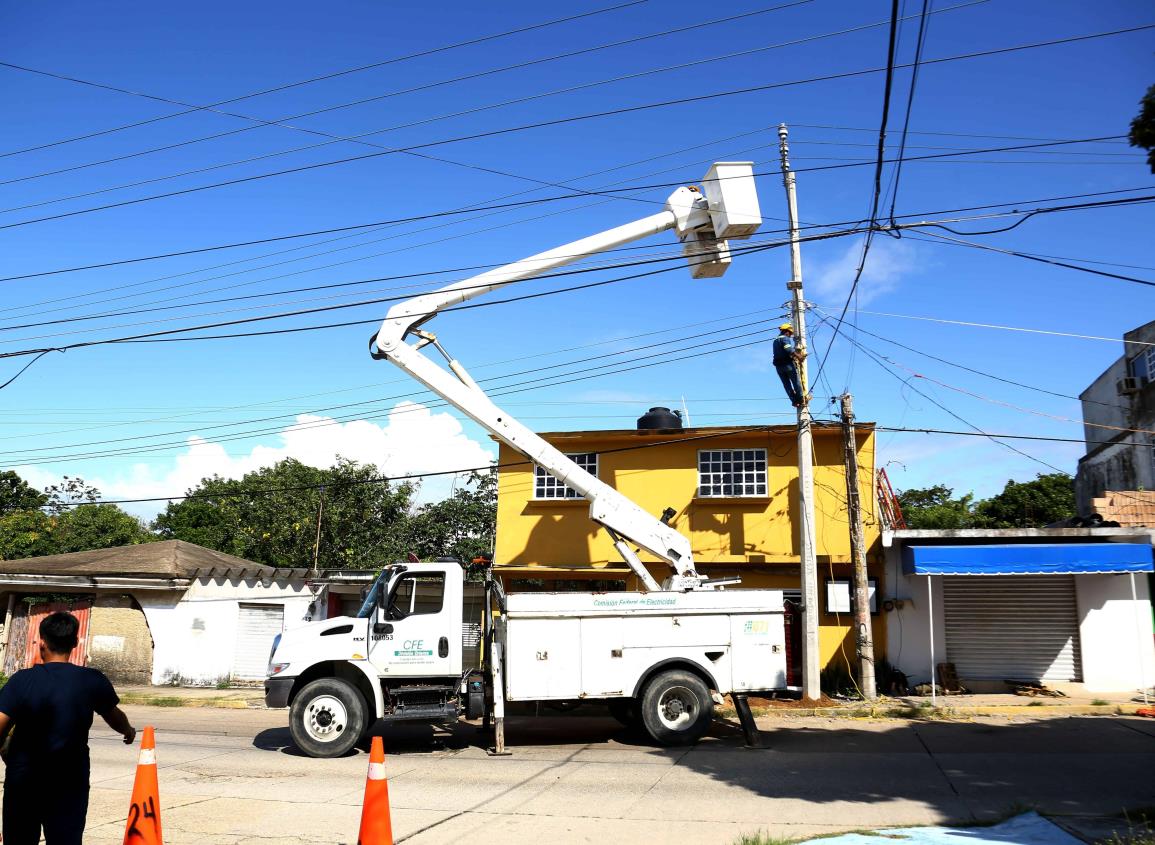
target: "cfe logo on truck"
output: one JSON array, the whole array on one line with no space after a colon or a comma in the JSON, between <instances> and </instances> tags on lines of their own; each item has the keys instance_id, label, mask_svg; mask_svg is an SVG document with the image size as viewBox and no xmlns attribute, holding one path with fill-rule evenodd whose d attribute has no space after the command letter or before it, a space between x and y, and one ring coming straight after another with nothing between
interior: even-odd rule
<instances>
[{"instance_id":1,"label":"cfe logo on truck","mask_svg":"<svg viewBox=\"0 0 1155 845\"><path fill-rule=\"evenodd\" d=\"M394 651L394 657L417 657L432 656L432 649L424 649L424 640L405 640L402 644L402 649Z\"/></svg>"}]
</instances>

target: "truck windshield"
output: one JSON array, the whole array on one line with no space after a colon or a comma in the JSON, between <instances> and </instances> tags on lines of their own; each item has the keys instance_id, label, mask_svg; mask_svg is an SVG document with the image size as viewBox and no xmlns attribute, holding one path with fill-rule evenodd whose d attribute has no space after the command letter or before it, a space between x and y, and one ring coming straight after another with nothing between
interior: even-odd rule
<instances>
[{"instance_id":1,"label":"truck windshield","mask_svg":"<svg viewBox=\"0 0 1155 845\"><path fill-rule=\"evenodd\" d=\"M378 577L367 594L357 614L357 618L371 618L378 603L378 598L381 592L388 583L391 573L391 567L386 567Z\"/></svg>"}]
</instances>

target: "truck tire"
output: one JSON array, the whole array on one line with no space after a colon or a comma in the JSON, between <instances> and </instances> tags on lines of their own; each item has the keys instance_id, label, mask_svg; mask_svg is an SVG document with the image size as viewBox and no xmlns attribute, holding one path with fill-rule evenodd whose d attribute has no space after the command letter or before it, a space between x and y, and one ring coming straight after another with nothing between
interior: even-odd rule
<instances>
[{"instance_id":1,"label":"truck tire","mask_svg":"<svg viewBox=\"0 0 1155 845\"><path fill-rule=\"evenodd\" d=\"M660 745L669 746L691 744L700 738L708 729L713 719L714 704L706 684L696 675L684 670L669 670L656 676L648 682L640 699L640 713L643 726L652 739Z\"/></svg>"},{"instance_id":2,"label":"truck tire","mask_svg":"<svg viewBox=\"0 0 1155 845\"><path fill-rule=\"evenodd\" d=\"M289 724L291 736L298 749L308 756L315 758L331 758L344 755L355 745L366 729L366 705L359 691L347 681L337 678L321 678L306 685L296 696L291 706Z\"/></svg>"}]
</instances>

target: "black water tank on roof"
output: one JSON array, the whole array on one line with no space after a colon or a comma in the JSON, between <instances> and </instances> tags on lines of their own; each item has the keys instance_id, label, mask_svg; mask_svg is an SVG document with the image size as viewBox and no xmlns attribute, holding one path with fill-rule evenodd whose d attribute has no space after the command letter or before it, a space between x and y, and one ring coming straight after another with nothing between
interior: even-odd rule
<instances>
[{"instance_id":1,"label":"black water tank on roof","mask_svg":"<svg viewBox=\"0 0 1155 845\"><path fill-rule=\"evenodd\" d=\"M666 407L654 407L637 420L637 430L682 429L682 420L680 415Z\"/></svg>"}]
</instances>

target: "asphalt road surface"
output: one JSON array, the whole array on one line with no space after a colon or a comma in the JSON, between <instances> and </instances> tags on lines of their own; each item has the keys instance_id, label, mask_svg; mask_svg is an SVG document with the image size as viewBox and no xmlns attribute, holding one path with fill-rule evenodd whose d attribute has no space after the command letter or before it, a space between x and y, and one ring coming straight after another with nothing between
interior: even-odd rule
<instances>
[{"instance_id":1,"label":"asphalt road surface","mask_svg":"<svg viewBox=\"0 0 1155 845\"><path fill-rule=\"evenodd\" d=\"M1018 806L1071 815L1099 815L1155 805L1155 720L1117 717L1077 717L1046 719L979 719L963 722L802 718L760 719L769 749L745 749L738 728L719 722L709 737L690 749L657 749L607 717L577 715L512 718L506 729L512 756L487 757L477 728L464 724L451 733L418 726L384 729L395 840L422 845L478 840L508 843L732 843L740 834L761 831L780 837L801 837L853 829L990 819ZM303 758L290 743L285 711L129 707L133 724L156 726L163 825L166 844L356 843L367 762L363 749L339 760ZM86 844L121 844L138 748L129 748L102 725L92 731L92 796Z\"/></svg>"}]
</instances>

